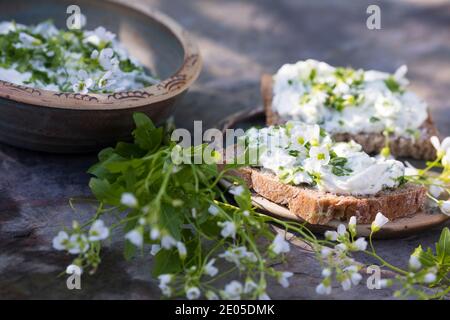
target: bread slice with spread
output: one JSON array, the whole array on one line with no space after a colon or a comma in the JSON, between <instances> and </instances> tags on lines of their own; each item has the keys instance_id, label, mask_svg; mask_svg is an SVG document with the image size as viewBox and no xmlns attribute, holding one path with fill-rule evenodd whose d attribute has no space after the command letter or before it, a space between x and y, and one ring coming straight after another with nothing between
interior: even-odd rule
<instances>
[{"instance_id":1,"label":"bread slice with spread","mask_svg":"<svg viewBox=\"0 0 450 320\"><path fill-rule=\"evenodd\" d=\"M290 121L283 125L272 126L260 129L250 128L237 146L227 149L226 159L243 159L244 153L247 166L233 172L243 179L254 192L278 204L287 206L292 213L311 224L325 224L333 219L346 220L355 215L359 223L369 223L373 221L377 213L381 212L391 220L412 215L422 210L426 200L426 188L405 182L404 174L405 168L401 162L390 159L371 157L361 150L361 146L354 142L335 142L317 125L310 125L299 122Z\"/></svg>"},{"instance_id":2,"label":"bread slice with spread","mask_svg":"<svg viewBox=\"0 0 450 320\"><path fill-rule=\"evenodd\" d=\"M404 65L393 74L370 70L366 71L347 68L335 68L323 62L312 60L283 65L274 76L264 75L261 82L262 97L268 125L281 124L291 120L300 121L311 124L318 124L333 136L336 141L348 141L353 140L362 145L364 151L371 154L379 153L386 144L386 135L388 135L391 154L397 157L409 157L417 159L435 159L435 150L429 140L431 136L439 136L433 123L426 104L412 92L407 89L408 81L405 76L407 70Z\"/></svg>"}]
</instances>

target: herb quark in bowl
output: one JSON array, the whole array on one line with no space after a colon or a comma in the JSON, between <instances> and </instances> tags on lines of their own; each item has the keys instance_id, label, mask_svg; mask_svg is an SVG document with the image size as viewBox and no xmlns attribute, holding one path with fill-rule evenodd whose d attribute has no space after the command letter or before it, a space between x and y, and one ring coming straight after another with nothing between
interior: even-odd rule
<instances>
[{"instance_id":1,"label":"herb quark in bowl","mask_svg":"<svg viewBox=\"0 0 450 320\"><path fill-rule=\"evenodd\" d=\"M157 79L149 75L137 59L129 55L125 47L117 40L117 36L100 25L95 30L57 29L51 21L42 22L36 25L27 26L13 22L0 22L0 80L8 81L13 83L51 91L72 92L85 94L89 92L98 93L109 93L123 91L135 90L158 83Z\"/></svg>"},{"instance_id":2,"label":"herb quark in bowl","mask_svg":"<svg viewBox=\"0 0 450 320\"><path fill-rule=\"evenodd\" d=\"M81 29L68 29L66 24L68 1L42 0L37 10L34 2L22 0L12 2L0 0L0 115L0 142L32 150L63 153L91 152L113 144L117 141L129 139L133 126L132 113L143 112L157 123L161 123L172 114L177 103L197 78L203 65L197 45L188 33L169 17L157 11L131 2L121 3L114 1L78 1L85 19Z\"/></svg>"}]
</instances>

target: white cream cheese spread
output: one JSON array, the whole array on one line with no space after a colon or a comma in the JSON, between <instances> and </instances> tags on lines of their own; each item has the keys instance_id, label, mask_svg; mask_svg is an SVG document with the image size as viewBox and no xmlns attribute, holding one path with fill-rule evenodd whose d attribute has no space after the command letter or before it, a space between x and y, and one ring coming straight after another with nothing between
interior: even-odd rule
<instances>
[{"instance_id":1,"label":"white cream cheese spread","mask_svg":"<svg viewBox=\"0 0 450 320\"><path fill-rule=\"evenodd\" d=\"M393 74L370 70L366 71L347 68L336 68L326 63L313 60L308 60L282 66L274 76L273 97L272 107L284 120L297 120L312 124L318 124L331 134L342 133L380 133L386 130L399 136L414 137L419 133L418 129L427 119L427 105L414 93L406 89L408 81L405 77L407 70L406 66L402 66Z\"/></svg>"},{"instance_id":2,"label":"white cream cheese spread","mask_svg":"<svg viewBox=\"0 0 450 320\"><path fill-rule=\"evenodd\" d=\"M403 182L405 167L401 162L389 159L371 157L361 150L361 146L352 141L347 143L334 143L329 135L317 125L312 125L294 121L289 121L285 126L273 126L260 129L252 128L247 131L245 137L248 148L256 155L257 162L255 166L269 170L275 174L282 182L297 185L308 185L322 191L338 194L359 195L372 195L386 189L399 187Z\"/></svg>"},{"instance_id":3,"label":"white cream cheese spread","mask_svg":"<svg viewBox=\"0 0 450 320\"><path fill-rule=\"evenodd\" d=\"M85 93L107 93L139 89L158 82L155 78L147 74L142 65L135 59L129 55L121 43L116 39L116 35L101 27L92 31L84 30L58 30L51 22L47 21L34 26L27 26L11 22L0 22L0 80L8 81L17 84L54 91Z\"/></svg>"}]
</instances>

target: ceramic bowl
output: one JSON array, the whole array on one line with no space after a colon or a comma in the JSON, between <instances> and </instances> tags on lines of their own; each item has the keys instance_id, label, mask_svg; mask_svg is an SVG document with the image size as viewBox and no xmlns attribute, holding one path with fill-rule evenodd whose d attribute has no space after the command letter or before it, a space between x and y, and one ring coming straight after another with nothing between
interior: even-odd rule
<instances>
[{"instance_id":1,"label":"ceramic bowl","mask_svg":"<svg viewBox=\"0 0 450 320\"><path fill-rule=\"evenodd\" d=\"M187 33L175 22L163 14L144 6L129 2L90 0L42 0L38 1L18 0L0 0L0 21L14 21L24 24L35 24L51 18L59 28L65 28L68 16L66 12L68 5L77 4L87 19L86 29L93 30L100 25L117 34L119 39L129 51L135 57L162 80L159 84L132 91L109 94L81 94L56 92L30 88L0 80L0 142L28 149L50 152L71 153L94 151L120 140L128 139L133 128L132 113L137 112L146 113L156 123L163 121L172 113L177 102L197 78L200 72L202 64L197 45Z\"/></svg>"}]
</instances>

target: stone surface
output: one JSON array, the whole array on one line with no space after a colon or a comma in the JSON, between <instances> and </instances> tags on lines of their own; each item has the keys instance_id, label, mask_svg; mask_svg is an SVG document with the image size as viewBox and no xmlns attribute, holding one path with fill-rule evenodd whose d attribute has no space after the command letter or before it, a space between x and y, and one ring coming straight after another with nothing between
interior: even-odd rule
<instances>
[{"instance_id":1,"label":"stone surface","mask_svg":"<svg viewBox=\"0 0 450 320\"><path fill-rule=\"evenodd\" d=\"M211 127L231 113L260 105L258 78L264 72L273 72L284 63L306 58L314 58L327 61L333 64L393 71L402 64L408 64L413 88L428 101L437 124L443 135L450 135L450 3L444 0L377 1L382 11L382 30L371 31L366 28L366 8L372 1L345 1L323 0L314 1L286 0L275 1L267 0L249 1L227 0L218 1L202 0L139 0L165 12L190 31L198 40L204 59L204 70L199 80L179 106L176 115L177 126L191 128L194 120L204 120L204 127ZM76 205L73 211L68 203L69 199L89 197L87 168L96 160L95 155L62 156L25 151L0 144L0 299L22 298L111 299L160 299L158 285L150 276L151 259L148 254L125 263L118 238L104 251L102 264L95 276L83 276L81 291L66 290L65 277L57 277L70 261L70 257L51 249L51 239L62 226L69 224L72 219L86 219L91 205ZM311 255L298 247L289 254L288 265L282 267L295 272L291 287L288 291L273 285L268 293L275 299L316 299L315 287L320 280L319 266ZM377 241L376 246L386 259L398 265L404 265L410 253L418 244L431 245L437 240L441 227L403 239ZM363 284L356 289L345 292L336 287L329 299L389 299L392 295L391 290L368 290Z\"/></svg>"}]
</instances>

